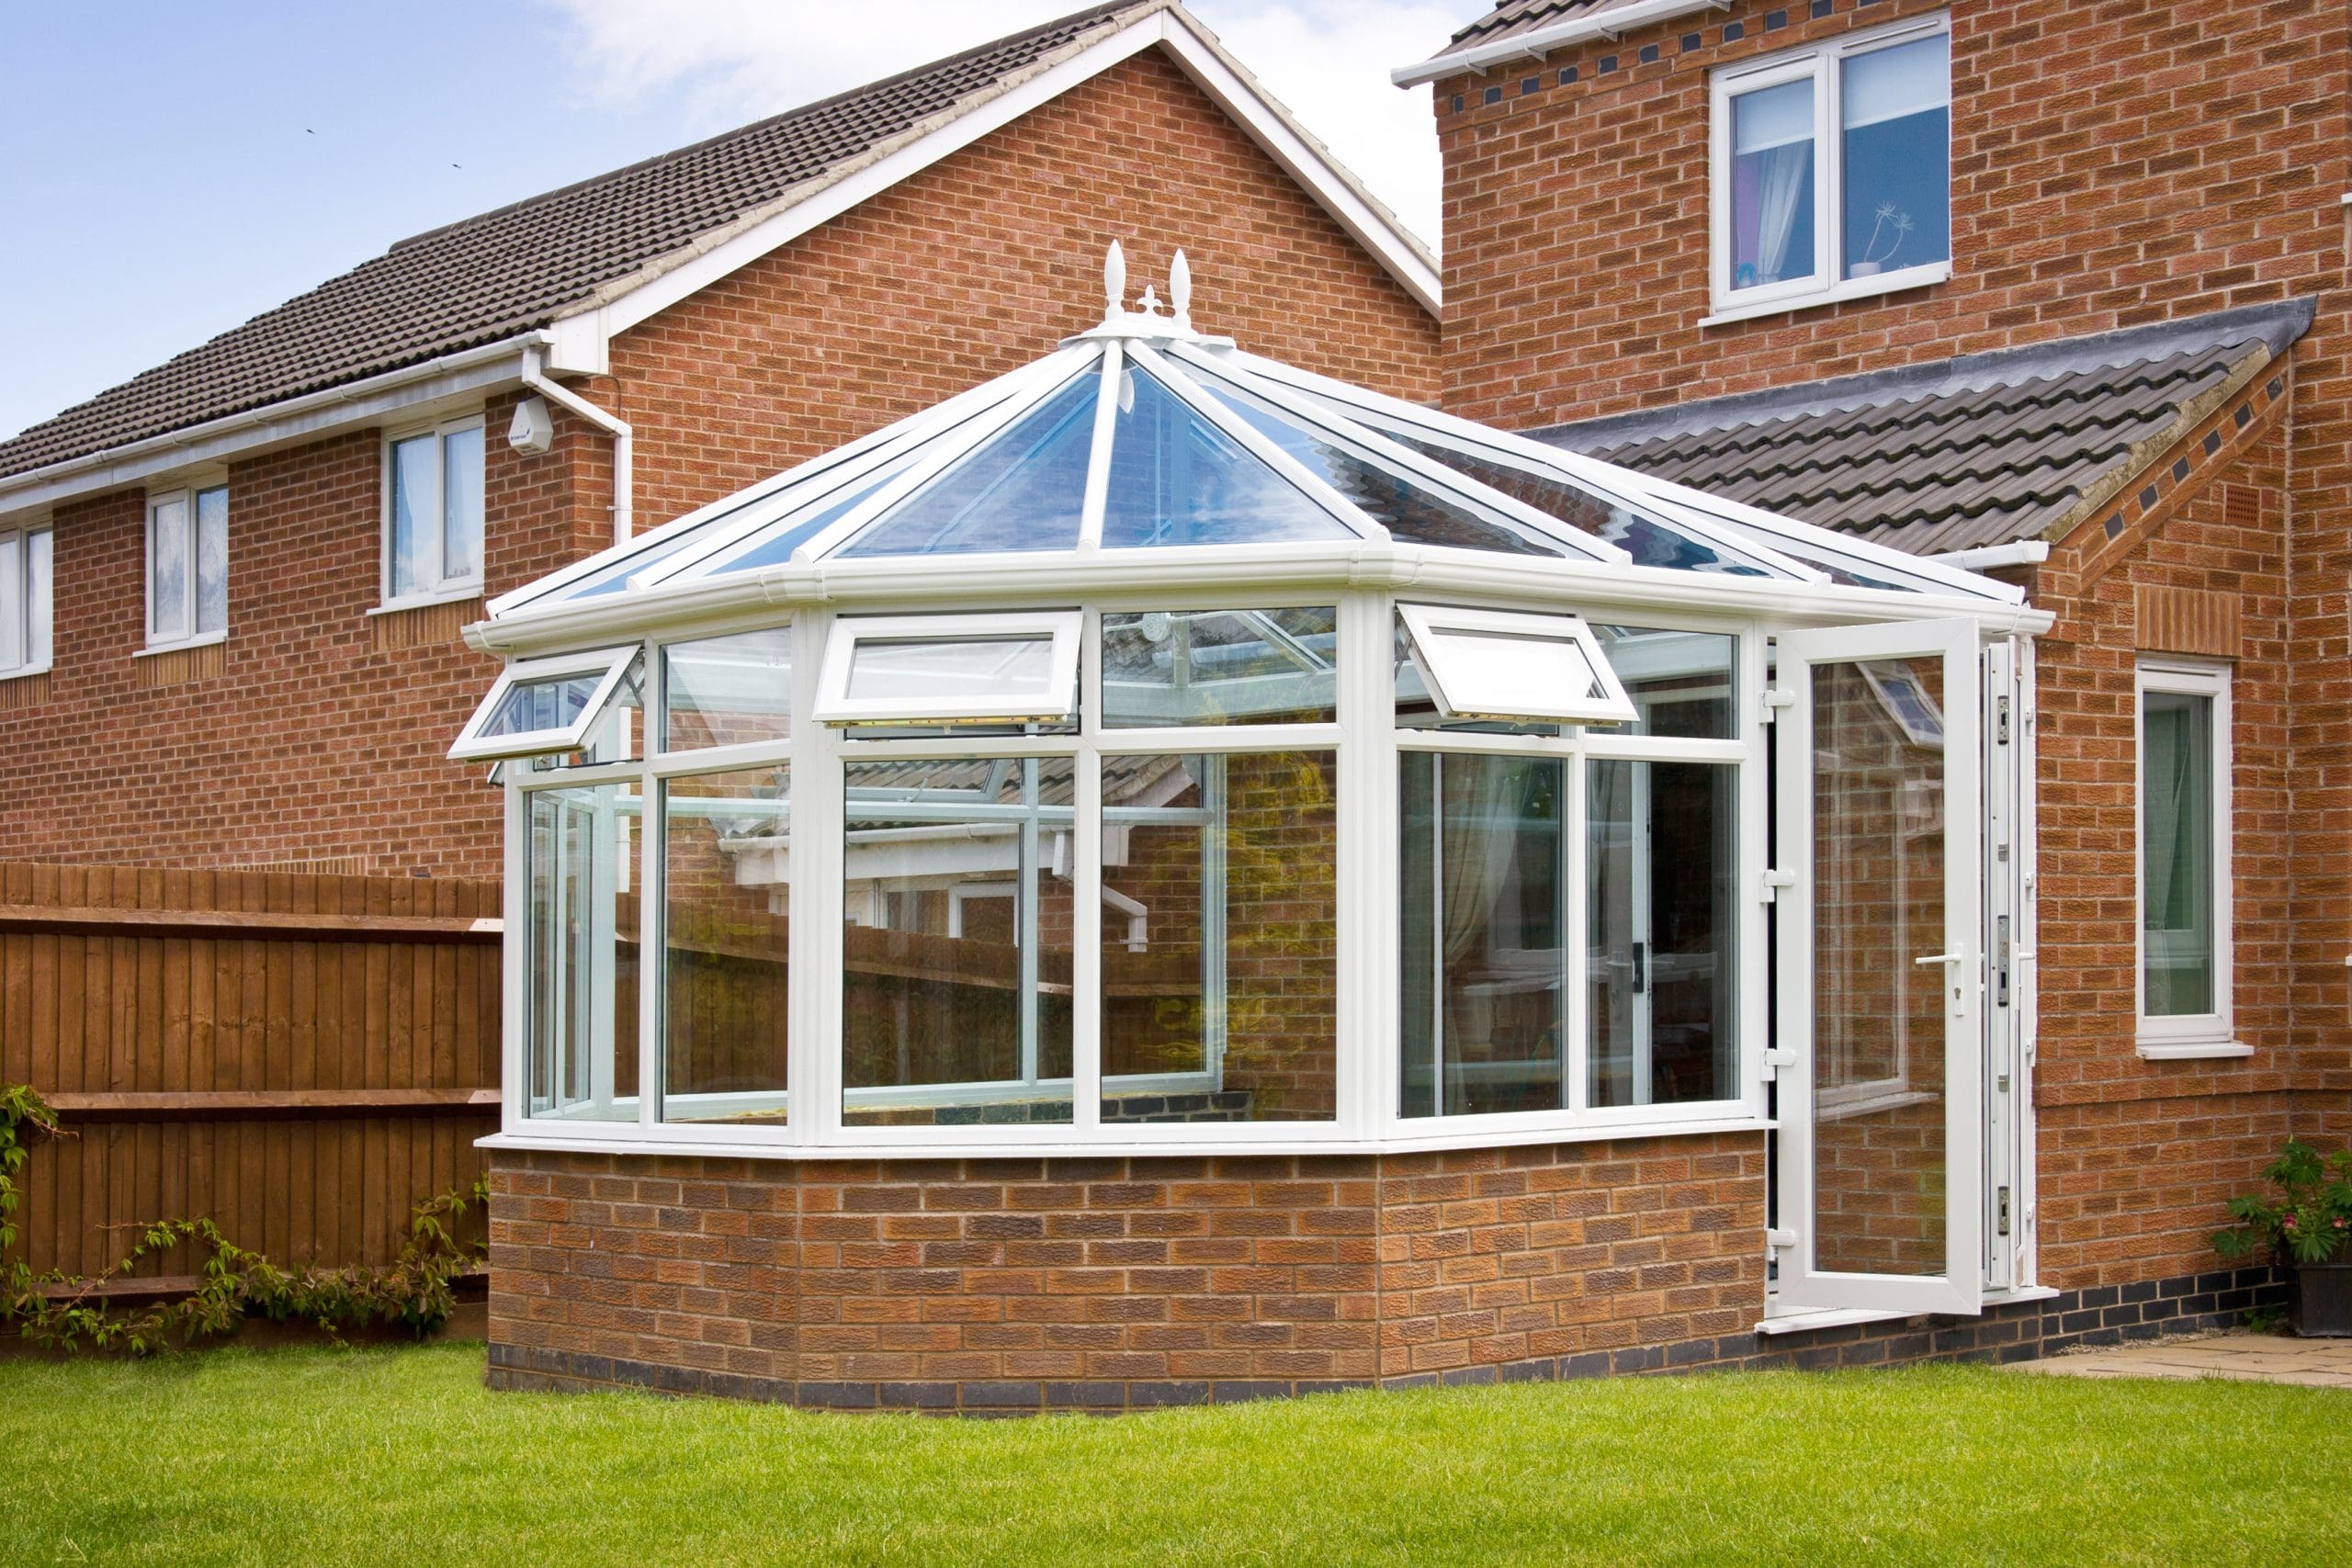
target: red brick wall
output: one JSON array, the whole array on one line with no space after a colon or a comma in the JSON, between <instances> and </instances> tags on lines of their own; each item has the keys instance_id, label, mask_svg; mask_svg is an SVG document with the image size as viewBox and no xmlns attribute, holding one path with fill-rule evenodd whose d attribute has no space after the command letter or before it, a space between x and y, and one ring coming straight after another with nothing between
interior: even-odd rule
<instances>
[{"instance_id":1,"label":"red brick wall","mask_svg":"<svg viewBox=\"0 0 2352 1568\"><path fill-rule=\"evenodd\" d=\"M1168 249L1185 245L1195 269L1197 318L1255 348L1416 398L1434 398L1435 324L1172 65L1153 53L1122 65L624 335L614 347L614 376L581 382L582 391L637 423L636 515L644 528L1035 357L1100 316L1102 245L1125 240L1134 278L1164 281ZM124 491L57 509L55 672L0 685L0 857L218 866L330 859L374 872L492 874L500 868L497 799L480 769L443 761L447 746L497 670L456 639L480 605L368 618L379 597L379 438L372 432L329 438L231 468L230 637L225 649L141 665L142 495ZM511 400L487 410L488 591L493 596L610 541L610 444L559 410L556 451L521 458L502 440Z\"/></svg>"}]
</instances>

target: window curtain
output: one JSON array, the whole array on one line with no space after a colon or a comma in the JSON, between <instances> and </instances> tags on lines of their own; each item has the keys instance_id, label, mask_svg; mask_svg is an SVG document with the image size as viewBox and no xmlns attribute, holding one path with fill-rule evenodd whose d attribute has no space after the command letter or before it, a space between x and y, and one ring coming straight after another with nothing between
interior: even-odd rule
<instances>
[{"instance_id":1,"label":"window curtain","mask_svg":"<svg viewBox=\"0 0 2352 1568\"><path fill-rule=\"evenodd\" d=\"M1775 146L1755 155L1758 167L1758 272L1761 281L1774 281L1783 276L1789 248L1799 213L1799 200L1811 162L1812 147L1809 141Z\"/></svg>"},{"instance_id":2,"label":"window curtain","mask_svg":"<svg viewBox=\"0 0 2352 1568\"><path fill-rule=\"evenodd\" d=\"M2150 693L2143 710L2143 895L2144 1007L2150 1017L2211 1012L2212 811L2211 796L2210 698L2181 694Z\"/></svg>"},{"instance_id":3,"label":"window curtain","mask_svg":"<svg viewBox=\"0 0 2352 1568\"><path fill-rule=\"evenodd\" d=\"M1519 845L1516 823L1530 786L1534 759L1456 754L1441 757L1443 811L1441 824L1442 952L1449 968L1485 941L1493 923L1496 903Z\"/></svg>"}]
</instances>

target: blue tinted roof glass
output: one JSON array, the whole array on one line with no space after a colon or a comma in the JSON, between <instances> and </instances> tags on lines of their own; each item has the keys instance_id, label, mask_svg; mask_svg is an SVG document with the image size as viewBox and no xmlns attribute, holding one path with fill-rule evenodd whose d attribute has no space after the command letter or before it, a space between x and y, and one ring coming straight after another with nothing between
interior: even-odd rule
<instances>
[{"instance_id":1,"label":"blue tinted roof glass","mask_svg":"<svg viewBox=\"0 0 2352 1568\"><path fill-rule=\"evenodd\" d=\"M1256 543L1353 538L1355 534L1286 479L1199 414L1147 371L1133 366L1123 373L1121 409L1115 423L1103 526L1103 544L1111 547Z\"/></svg>"},{"instance_id":2,"label":"blue tinted roof glass","mask_svg":"<svg viewBox=\"0 0 2352 1568\"><path fill-rule=\"evenodd\" d=\"M1100 373L1090 366L1001 434L946 470L921 491L896 505L836 552L842 558L1072 549L1078 542Z\"/></svg>"}]
</instances>

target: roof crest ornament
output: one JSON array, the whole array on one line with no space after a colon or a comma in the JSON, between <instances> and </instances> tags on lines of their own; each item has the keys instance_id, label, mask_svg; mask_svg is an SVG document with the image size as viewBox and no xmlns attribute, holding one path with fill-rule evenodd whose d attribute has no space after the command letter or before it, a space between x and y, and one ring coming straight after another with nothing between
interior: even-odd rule
<instances>
[{"instance_id":1,"label":"roof crest ornament","mask_svg":"<svg viewBox=\"0 0 2352 1568\"><path fill-rule=\"evenodd\" d=\"M1153 283L1147 282L1132 310L1125 303L1128 279L1126 260L1122 243L1114 239L1106 247L1103 272L1106 312L1100 325L1064 342L1108 338L1193 341L1212 347L1232 346L1231 340L1203 333L1193 325L1191 313L1193 280L1189 261L1181 247L1172 253L1168 278L1169 293L1164 301Z\"/></svg>"}]
</instances>

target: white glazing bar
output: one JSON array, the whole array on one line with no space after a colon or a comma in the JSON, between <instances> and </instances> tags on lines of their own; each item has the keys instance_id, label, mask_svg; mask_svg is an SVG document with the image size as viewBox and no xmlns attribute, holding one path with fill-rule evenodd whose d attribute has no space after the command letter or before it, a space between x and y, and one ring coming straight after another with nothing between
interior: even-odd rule
<instances>
[{"instance_id":1,"label":"white glazing bar","mask_svg":"<svg viewBox=\"0 0 2352 1568\"><path fill-rule=\"evenodd\" d=\"M1733 895L1739 938L1735 958L1735 995L1740 998L1737 1021L1736 1096L1758 1118L1768 1113L1769 1097L1763 1073L1764 1052L1772 1043L1770 926L1778 912L1758 897L1766 871L1775 866L1771 842L1770 736L1759 719L1768 685L1768 639L1760 624L1738 640L1738 694L1733 710L1735 730L1749 749L1738 782L1739 817L1735 855L1736 876Z\"/></svg>"},{"instance_id":2,"label":"white glazing bar","mask_svg":"<svg viewBox=\"0 0 2352 1568\"><path fill-rule=\"evenodd\" d=\"M1120 387L1125 356L1121 344L1114 339L1105 344L1082 503L1078 549L1081 555L1100 549L1119 406Z\"/></svg>"},{"instance_id":3,"label":"white glazing bar","mask_svg":"<svg viewBox=\"0 0 2352 1568\"><path fill-rule=\"evenodd\" d=\"M1566 888L1563 933L1566 952L1564 1055L1567 1081L1562 1105L1572 1113L1583 1113L1589 1108L1590 1009L1590 869L1589 864L1589 795L1587 762L1579 743L1564 761L1560 834L1562 874Z\"/></svg>"},{"instance_id":4,"label":"white glazing bar","mask_svg":"<svg viewBox=\"0 0 2352 1568\"><path fill-rule=\"evenodd\" d=\"M803 613L794 622L792 819L787 880L789 902L787 1013L791 1022L787 1078L792 1097L788 1118L791 1140L803 1145L835 1142L842 1137L843 946L842 820L842 766L836 732L806 717L815 705L822 650L830 630L831 616Z\"/></svg>"},{"instance_id":5,"label":"white glazing bar","mask_svg":"<svg viewBox=\"0 0 2352 1568\"><path fill-rule=\"evenodd\" d=\"M1075 820L1072 829L1073 872L1072 972L1072 1128L1080 1140L1096 1136L1101 1127L1102 1060L1104 1004L1102 977L1102 790L1101 760L1091 742L1100 725L1101 615L1089 609L1083 622L1080 660L1080 750L1076 761ZM1097 463L1107 464L1107 434L1098 423ZM1089 505L1099 529L1099 497L1090 478ZM1114 383L1106 378L1102 402L1106 407L1114 404ZM1114 376L1120 357L1115 344L1105 359Z\"/></svg>"},{"instance_id":6,"label":"white glazing bar","mask_svg":"<svg viewBox=\"0 0 2352 1568\"><path fill-rule=\"evenodd\" d=\"M1339 747L1339 1043L1340 1122L1345 1135L1374 1137L1396 1118L1398 1073L1398 893L1397 761L1393 741L1392 608L1385 593L1357 592L1342 595L1339 604L1338 709L1346 739Z\"/></svg>"}]
</instances>

